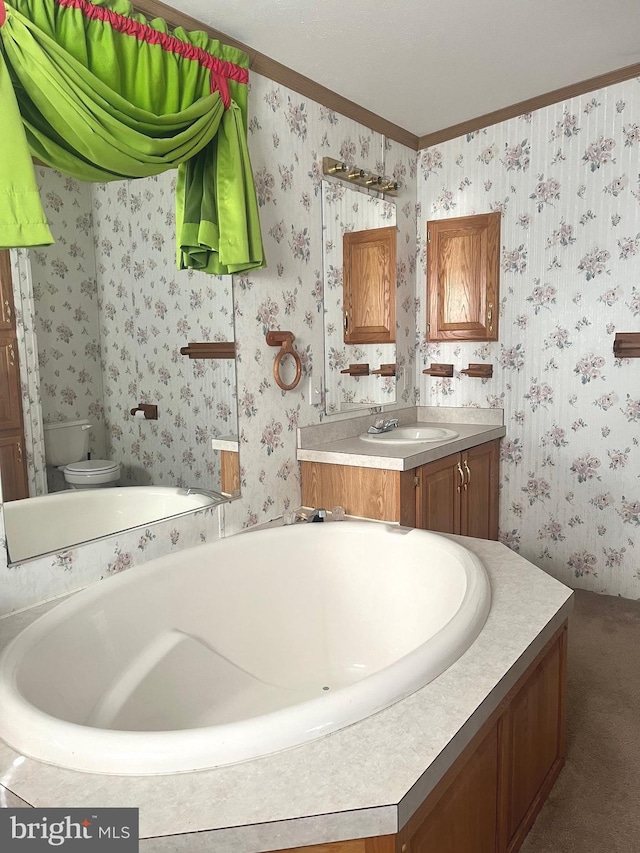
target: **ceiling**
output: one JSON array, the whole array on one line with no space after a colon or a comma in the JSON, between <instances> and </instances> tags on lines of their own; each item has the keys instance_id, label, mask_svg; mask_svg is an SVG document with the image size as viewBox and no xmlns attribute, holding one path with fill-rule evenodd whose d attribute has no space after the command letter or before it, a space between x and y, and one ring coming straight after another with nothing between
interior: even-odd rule
<instances>
[{"instance_id":1,"label":"ceiling","mask_svg":"<svg viewBox=\"0 0 640 853\"><path fill-rule=\"evenodd\" d=\"M640 5L638 0L457 0L325 0L244 0L168 0L169 4L420 137L569 85L640 62Z\"/></svg>"}]
</instances>

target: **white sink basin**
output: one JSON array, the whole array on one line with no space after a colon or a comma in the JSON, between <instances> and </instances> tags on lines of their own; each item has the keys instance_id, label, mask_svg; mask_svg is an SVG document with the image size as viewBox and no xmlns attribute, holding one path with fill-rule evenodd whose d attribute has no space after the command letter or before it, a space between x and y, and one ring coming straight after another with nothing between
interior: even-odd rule
<instances>
[{"instance_id":1,"label":"white sink basin","mask_svg":"<svg viewBox=\"0 0 640 853\"><path fill-rule=\"evenodd\" d=\"M380 444L397 445L420 444L451 440L459 436L456 431L445 428L415 425L395 428L387 432L378 434L364 433L359 436L360 440Z\"/></svg>"}]
</instances>

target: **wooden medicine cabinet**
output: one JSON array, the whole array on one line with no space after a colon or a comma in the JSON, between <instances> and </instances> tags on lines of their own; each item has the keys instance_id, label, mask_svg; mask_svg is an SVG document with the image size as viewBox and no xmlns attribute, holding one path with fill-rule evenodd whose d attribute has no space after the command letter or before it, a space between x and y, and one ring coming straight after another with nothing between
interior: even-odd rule
<instances>
[{"instance_id":1,"label":"wooden medicine cabinet","mask_svg":"<svg viewBox=\"0 0 640 853\"><path fill-rule=\"evenodd\" d=\"M498 314L500 243L500 213L490 213L427 222L427 269L428 341L498 341Z\"/></svg>"},{"instance_id":2,"label":"wooden medicine cabinet","mask_svg":"<svg viewBox=\"0 0 640 853\"><path fill-rule=\"evenodd\" d=\"M344 342L350 344L395 343L396 245L396 226L391 226L360 231L348 232L343 235L343 316Z\"/></svg>"}]
</instances>

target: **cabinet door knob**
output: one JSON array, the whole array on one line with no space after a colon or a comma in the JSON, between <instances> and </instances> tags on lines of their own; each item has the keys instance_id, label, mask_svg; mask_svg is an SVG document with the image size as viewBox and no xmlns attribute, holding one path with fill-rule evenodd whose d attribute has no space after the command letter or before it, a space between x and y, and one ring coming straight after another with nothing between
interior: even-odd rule
<instances>
[{"instance_id":1,"label":"cabinet door knob","mask_svg":"<svg viewBox=\"0 0 640 853\"><path fill-rule=\"evenodd\" d=\"M461 488L464 483L465 479L463 471L461 466L459 462L458 463L457 467L460 478L460 483L457 488L457 492L459 493L461 492ZM466 489L466 484L465 487Z\"/></svg>"},{"instance_id":2,"label":"cabinet door knob","mask_svg":"<svg viewBox=\"0 0 640 853\"><path fill-rule=\"evenodd\" d=\"M470 485L471 475L466 458L463 462L463 463L467 477L466 481L464 485L464 489L467 490L469 483Z\"/></svg>"},{"instance_id":3,"label":"cabinet door knob","mask_svg":"<svg viewBox=\"0 0 640 853\"><path fill-rule=\"evenodd\" d=\"M9 350L10 364L11 368L15 366L15 352L13 346L13 344L9 344L8 350Z\"/></svg>"}]
</instances>

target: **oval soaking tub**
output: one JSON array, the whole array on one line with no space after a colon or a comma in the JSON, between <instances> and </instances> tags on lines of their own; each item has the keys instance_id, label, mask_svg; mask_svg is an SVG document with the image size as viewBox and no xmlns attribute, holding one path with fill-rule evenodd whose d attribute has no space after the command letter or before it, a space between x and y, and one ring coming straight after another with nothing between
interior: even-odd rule
<instances>
[{"instance_id":1,"label":"oval soaking tub","mask_svg":"<svg viewBox=\"0 0 640 853\"><path fill-rule=\"evenodd\" d=\"M3 507L10 562L17 562L76 545L80 543L181 514L214 505L216 501L205 495L189 494L182 488L146 486L128 486L130 487L83 490L67 490L33 498L5 503Z\"/></svg>"},{"instance_id":2,"label":"oval soaking tub","mask_svg":"<svg viewBox=\"0 0 640 853\"><path fill-rule=\"evenodd\" d=\"M490 607L490 584L480 560L459 545L434 533L367 522L324 522L250 532L169 555L100 582L56 606L16 636L0 659L0 736L16 750L36 759L82 771L123 774L159 774L208 768L254 758L307 742L360 720L409 695L440 674L466 650L482 629Z\"/></svg>"}]
</instances>

